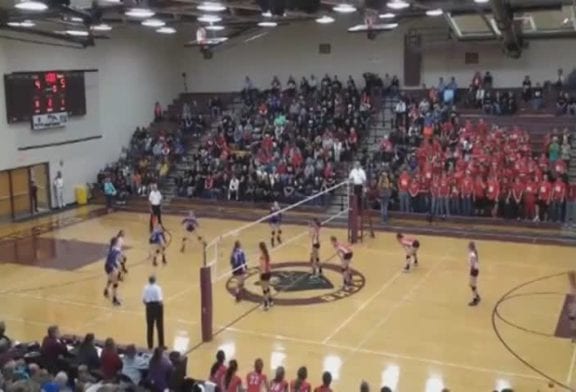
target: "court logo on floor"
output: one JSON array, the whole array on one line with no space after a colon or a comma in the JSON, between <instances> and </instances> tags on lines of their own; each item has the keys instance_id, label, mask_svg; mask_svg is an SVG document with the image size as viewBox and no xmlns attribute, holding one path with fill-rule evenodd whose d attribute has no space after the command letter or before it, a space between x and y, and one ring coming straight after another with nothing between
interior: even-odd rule
<instances>
[{"instance_id":1,"label":"court logo on floor","mask_svg":"<svg viewBox=\"0 0 576 392\"><path fill-rule=\"evenodd\" d=\"M286 262L274 264L270 284L273 288L275 304L288 306L318 304L344 299L360 291L365 286L365 277L359 272L352 268L352 287L346 290L342 289L340 265L330 264L323 265L323 275L319 276L312 274L310 263L306 262ZM242 299L253 302L262 302L258 269L251 269L248 274L245 281L245 290ZM233 277L228 280L226 287L229 293L234 295L237 284L237 278Z\"/></svg>"}]
</instances>

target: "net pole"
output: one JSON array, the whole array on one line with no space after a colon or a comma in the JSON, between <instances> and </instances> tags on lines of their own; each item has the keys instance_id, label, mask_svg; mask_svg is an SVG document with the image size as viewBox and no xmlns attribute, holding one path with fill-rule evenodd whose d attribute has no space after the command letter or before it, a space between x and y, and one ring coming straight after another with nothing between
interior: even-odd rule
<instances>
[{"instance_id":1,"label":"net pole","mask_svg":"<svg viewBox=\"0 0 576 392\"><path fill-rule=\"evenodd\" d=\"M349 197L349 204L350 206L348 211L348 215L350 231L350 241L353 245L358 242L358 202L357 197L353 192Z\"/></svg>"},{"instance_id":2,"label":"net pole","mask_svg":"<svg viewBox=\"0 0 576 392\"><path fill-rule=\"evenodd\" d=\"M213 307L212 290L211 271L211 267L207 265L206 244L203 247L203 265L200 269L201 306L201 324L202 342L211 342L213 335L212 327L213 323Z\"/></svg>"}]
</instances>

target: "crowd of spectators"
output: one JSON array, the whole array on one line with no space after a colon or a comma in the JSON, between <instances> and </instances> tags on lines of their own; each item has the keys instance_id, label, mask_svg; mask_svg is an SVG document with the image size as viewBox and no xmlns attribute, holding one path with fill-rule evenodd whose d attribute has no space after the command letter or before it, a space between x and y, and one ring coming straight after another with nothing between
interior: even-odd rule
<instances>
[{"instance_id":1,"label":"crowd of spectators","mask_svg":"<svg viewBox=\"0 0 576 392\"><path fill-rule=\"evenodd\" d=\"M292 203L335 185L336 171L340 162L351 160L358 149L359 140L366 131L372 107L371 97L366 88L358 88L352 76L344 83L335 76L326 75L321 79L303 77L298 85L292 76L284 86L276 76L269 88L261 91L255 88L250 78L246 78L242 96L242 108L236 112L227 111L217 102L212 102L213 114L217 120L217 127L203 136L200 148L192 153L189 170L177 179L179 196L264 202L277 201Z\"/></svg>"},{"instance_id":2,"label":"crowd of spectators","mask_svg":"<svg viewBox=\"0 0 576 392\"><path fill-rule=\"evenodd\" d=\"M97 342L93 334L88 333L81 342L69 337L62 337L57 326L50 326L41 343L31 343L23 344L12 341L6 334L4 322L0 322L0 390L7 392L66 392L133 391L142 390L154 392L174 391L195 392L202 390L195 387L196 381L185 378L186 359L176 352L166 353L163 348L157 348L151 353L137 350L135 345L117 346L112 338L108 338L101 344Z\"/></svg>"},{"instance_id":3,"label":"crowd of spectators","mask_svg":"<svg viewBox=\"0 0 576 392\"><path fill-rule=\"evenodd\" d=\"M503 129L480 120L476 123L467 121L461 125L457 116L441 115L431 125L421 121L422 116L420 112L418 118L409 117L408 122L382 141L379 154L367 163L372 174L369 194L375 204L380 204L385 220L390 202L402 212L426 213L431 218L436 216L447 217L451 215L504 217L510 219L561 222L565 220L567 201L571 207L576 199L574 188L569 187L567 181L567 167L570 156L571 135L568 130L554 131L546 138L542 154L534 154L528 133L520 128ZM411 109L419 112L413 102Z\"/></svg>"},{"instance_id":4,"label":"crowd of spectators","mask_svg":"<svg viewBox=\"0 0 576 392\"><path fill-rule=\"evenodd\" d=\"M115 192L114 196L118 202L122 203L128 195L147 195L149 184L156 183L166 177L169 173L172 165L182 157L185 151L183 140L179 131L170 133L160 132L154 135L147 128L137 128L133 134L128 148L124 148L118 161L107 166L97 174L97 185L104 190L110 186L106 183L111 183Z\"/></svg>"}]
</instances>

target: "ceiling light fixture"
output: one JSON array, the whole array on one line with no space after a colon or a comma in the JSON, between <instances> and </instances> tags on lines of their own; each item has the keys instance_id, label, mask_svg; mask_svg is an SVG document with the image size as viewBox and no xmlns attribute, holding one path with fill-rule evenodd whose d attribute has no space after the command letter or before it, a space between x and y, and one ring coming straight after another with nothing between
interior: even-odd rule
<instances>
[{"instance_id":1,"label":"ceiling light fixture","mask_svg":"<svg viewBox=\"0 0 576 392\"><path fill-rule=\"evenodd\" d=\"M166 23L163 21L159 19L147 19L143 21L140 23L144 26L149 27L153 27L157 28L165 26Z\"/></svg>"},{"instance_id":2,"label":"ceiling light fixture","mask_svg":"<svg viewBox=\"0 0 576 392\"><path fill-rule=\"evenodd\" d=\"M482 4L487 3L491 0L474 0L475 3Z\"/></svg>"},{"instance_id":3,"label":"ceiling light fixture","mask_svg":"<svg viewBox=\"0 0 576 392\"><path fill-rule=\"evenodd\" d=\"M71 17L70 20L72 22L81 23L85 20L83 18L79 17Z\"/></svg>"},{"instance_id":4,"label":"ceiling light fixture","mask_svg":"<svg viewBox=\"0 0 576 392\"><path fill-rule=\"evenodd\" d=\"M397 16L393 13L383 13L385 14L381 14L380 13L379 18L384 19L391 19Z\"/></svg>"},{"instance_id":5,"label":"ceiling light fixture","mask_svg":"<svg viewBox=\"0 0 576 392\"><path fill-rule=\"evenodd\" d=\"M325 15L321 17L316 19L316 22L320 24L329 24L334 22L336 20L332 17L328 16Z\"/></svg>"},{"instance_id":6,"label":"ceiling light fixture","mask_svg":"<svg viewBox=\"0 0 576 392\"><path fill-rule=\"evenodd\" d=\"M273 16L271 12L272 11L265 11L267 12L263 12L262 15L263 17L267 18L271 18Z\"/></svg>"},{"instance_id":7,"label":"ceiling light fixture","mask_svg":"<svg viewBox=\"0 0 576 392\"><path fill-rule=\"evenodd\" d=\"M97 25L91 26L91 29L95 31L108 31L112 30L112 27L110 25L103 23Z\"/></svg>"},{"instance_id":8,"label":"ceiling light fixture","mask_svg":"<svg viewBox=\"0 0 576 392\"><path fill-rule=\"evenodd\" d=\"M13 21L15 22L8 22L7 25L11 27L24 27L26 28L35 26L35 23L29 20L24 20L26 21L19 22Z\"/></svg>"},{"instance_id":9,"label":"ceiling light fixture","mask_svg":"<svg viewBox=\"0 0 576 392\"><path fill-rule=\"evenodd\" d=\"M205 2L197 6L197 9L207 12L218 12L225 11L227 7L220 3L216 2Z\"/></svg>"},{"instance_id":10,"label":"ceiling light fixture","mask_svg":"<svg viewBox=\"0 0 576 392\"><path fill-rule=\"evenodd\" d=\"M25 0L16 4L15 6L17 9L31 11L43 11L48 9L48 7L44 2L33 0Z\"/></svg>"},{"instance_id":11,"label":"ceiling light fixture","mask_svg":"<svg viewBox=\"0 0 576 392\"><path fill-rule=\"evenodd\" d=\"M222 18L218 16L214 15L203 15L198 18L199 23L200 22L209 23L217 23L223 20L222 19Z\"/></svg>"},{"instance_id":12,"label":"ceiling light fixture","mask_svg":"<svg viewBox=\"0 0 576 392\"><path fill-rule=\"evenodd\" d=\"M132 8L125 12L126 17L127 16L137 18L149 18L155 15L155 12L151 11L150 9L144 8Z\"/></svg>"},{"instance_id":13,"label":"ceiling light fixture","mask_svg":"<svg viewBox=\"0 0 576 392\"><path fill-rule=\"evenodd\" d=\"M87 36L90 34L86 31L82 30L66 30L65 33L72 36Z\"/></svg>"},{"instance_id":14,"label":"ceiling light fixture","mask_svg":"<svg viewBox=\"0 0 576 392\"><path fill-rule=\"evenodd\" d=\"M431 16L433 17L442 15L443 14L443 10L441 9L435 9L431 10L427 10L426 12L426 15Z\"/></svg>"},{"instance_id":15,"label":"ceiling light fixture","mask_svg":"<svg viewBox=\"0 0 576 392\"><path fill-rule=\"evenodd\" d=\"M409 3L403 0L392 0L387 3L387 7L393 9L399 10L404 9L409 7L410 5Z\"/></svg>"},{"instance_id":16,"label":"ceiling light fixture","mask_svg":"<svg viewBox=\"0 0 576 392\"><path fill-rule=\"evenodd\" d=\"M277 22L271 21L263 21L258 23L258 26L263 27L275 27L277 26Z\"/></svg>"},{"instance_id":17,"label":"ceiling light fixture","mask_svg":"<svg viewBox=\"0 0 576 392\"><path fill-rule=\"evenodd\" d=\"M352 5L347 3L342 3L333 7L333 9L335 12L342 13L351 13L356 12L357 8Z\"/></svg>"},{"instance_id":18,"label":"ceiling light fixture","mask_svg":"<svg viewBox=\"0 0 576 392\"><path fill-rule=\"evenodd\" d=\"M172 34L176 33L176 29L172 27L162 27L158 29L155 31L162 34Z\"/></svg>"},{"instance_id":19,"label":"ceiling light fixture","mask_svg":"<svg viewBox=\"0 0 576 392\"><path fill-rule=\"evenodd\" d=\"M221 25L209 25L205 27L206 30L213 31L221 31L225 29L225 27Z\"/></svg>"}]
</instances>

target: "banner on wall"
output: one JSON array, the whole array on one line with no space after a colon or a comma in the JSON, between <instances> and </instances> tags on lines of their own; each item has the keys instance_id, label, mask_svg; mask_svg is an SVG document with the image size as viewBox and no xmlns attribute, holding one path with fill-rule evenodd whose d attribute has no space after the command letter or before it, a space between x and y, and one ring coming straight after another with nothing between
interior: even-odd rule
<instances>
[{"instance_id":1,"label":"banner on wall","mask_svg":"<svg viewBox=\"0 0 576 392\"><path fill-rule=\"evenodd\" d=\"M32 117L32 122L31 126L32 130L40 130L58 128L65 127L68 121L68 112L62 112L60 113L39 114Z\"/></svg>"}]
</instances>

